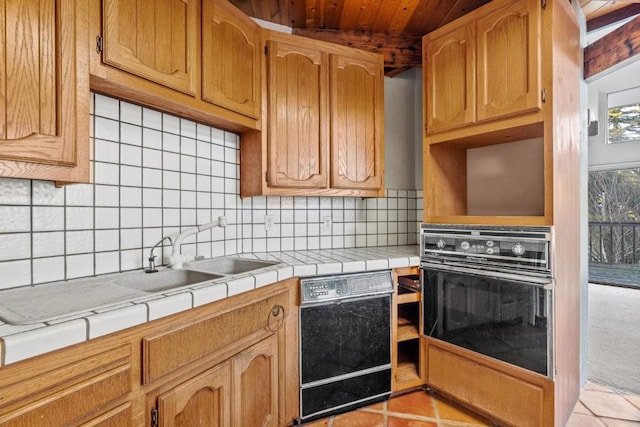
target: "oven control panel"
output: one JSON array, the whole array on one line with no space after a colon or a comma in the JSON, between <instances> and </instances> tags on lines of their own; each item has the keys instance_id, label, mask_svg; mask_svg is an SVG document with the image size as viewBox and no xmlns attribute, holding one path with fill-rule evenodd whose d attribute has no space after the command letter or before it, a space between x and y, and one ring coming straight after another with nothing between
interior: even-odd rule
<instances>
[{"instance_id":1,"label":"oven control panel","mask_svg":"<svg viewBox=\"0 0 640 427\"><path fill-rule=\"evenodd\" d=\"M393 292L393 284L390 270L384 270L351 274L344 274L328 276L318 276L301 279L300 283L301 291L302 303L307 303L333 300L352 297L373 295L381 293L389 293Z\"/></svg>"},{"instance_id":2,"label":"oven control panel","mask_svg":"<svg viewBox=\"0 0 640 427\"><path fill-rule=\"evenodd\" d=\"M504 266L514 265L549 270L549 255L551 239L551 231L549 227L525 227L479 226L473 227L458 225L448 225L422 224L420 242L421 258L426 259L446 261L457 261Z\"/></svg>"}]
</instances>

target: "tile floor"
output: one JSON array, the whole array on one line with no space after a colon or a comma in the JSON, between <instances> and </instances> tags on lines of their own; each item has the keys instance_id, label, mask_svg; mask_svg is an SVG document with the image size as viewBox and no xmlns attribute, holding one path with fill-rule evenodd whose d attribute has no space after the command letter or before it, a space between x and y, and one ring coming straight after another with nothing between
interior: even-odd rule
<instances>
[{"instance_id":1,"label":"tile floor","mask_svg":"<svg viewBox=\"0 0 640 427\"><path fill-rule=\"evenodd\" d=\"M386 402L375 404L358 410L305 424L305 427L473 427L493 425L491 421L439 395L420 390L392 398ZM580 398L566 427L625 427L640 426L640 396L624 395L592 383L587 383L581 393Z\"/></svg>"}]
</instances>

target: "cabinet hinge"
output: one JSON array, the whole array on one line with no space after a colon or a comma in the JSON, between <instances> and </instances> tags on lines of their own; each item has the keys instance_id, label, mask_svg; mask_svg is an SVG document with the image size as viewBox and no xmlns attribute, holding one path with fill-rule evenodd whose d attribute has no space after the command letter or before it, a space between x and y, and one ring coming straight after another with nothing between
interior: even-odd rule
<instances>
[{"instance_id":1,"label":"cabinet hinge","mask_svg":"<svg viewBox=\"0 0 640 427\"><path fill-rule=\"evenodd\" d=\"M547 0L541 0L541 5L542 9L546 9L547 4Z\"/></svg>"},{"instance_id":2,"label":"cabinet hinge","mask_svg":"<svg viewBox=\"0 0 640 427\"><path fill-rule=\"evenodd\" d=\"M546 103L547 99L547 90L545 89L543 89L541 93L541 99L543 103Z\"/></svg>"},{"instance_id":3,"label":"cabinet hinge","mask_svg":"<svg viewBox=\"0 0 640 427\"><path fill-rule=\"evenodd\" d=\"M103 38L101 35L97 35L96 38L96 50L98 53L102 53L103 51Z\"/></svg>"},{"instance_id":4,"label":"cabinet hinge","mask_svg":"<svg viewBox=\"0 0 640 427\"><path fill-rule=\"evenodd\" d=\"M268 56L268 50L269 50L267 45L265 45L264 50L265 56Z\"/></svg>"},{"instance_id":5,"label":"cabinet hinge","mask_svg":"<svg viewBox=\"0 0 640 427\"><path fill-rule=\"evenodd\" d=\"M151 427L158 427L158 410L156 407L152 407L154 408L151 408Z\"/></svg>"}]
</instances>

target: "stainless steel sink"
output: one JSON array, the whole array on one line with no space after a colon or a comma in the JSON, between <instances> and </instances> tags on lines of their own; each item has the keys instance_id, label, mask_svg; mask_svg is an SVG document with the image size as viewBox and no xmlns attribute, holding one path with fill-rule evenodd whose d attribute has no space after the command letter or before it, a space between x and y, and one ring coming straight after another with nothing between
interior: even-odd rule
<instances>
[{"instance_id":1,"label":"stainless steel sink","mask_svg":"<svg viewBox=\"0 0 640 427\"><path fill-rule=\"evenodd\" d=\"M117 279L113 281L114 284L136 290L150 293L164 291L216 279L222 277L220 274L215 274L198 271L193 271L184 269L178 270L164 270L156 273L140 274L129 276L125 278Z\"/></svg>"},{"instance_id":2,"label":"stainless steel sink","mask_svg":"<svg viewBox=\"0 0 640 427\"><path fill-rule=\"evenodd\" d=\"M280 262L237 257L220 257L210 259L195 261L185 264L186 268L218 274L226 275L230 275L254 271L263 268L278 264Z\"/></svg>"}]
</instances>

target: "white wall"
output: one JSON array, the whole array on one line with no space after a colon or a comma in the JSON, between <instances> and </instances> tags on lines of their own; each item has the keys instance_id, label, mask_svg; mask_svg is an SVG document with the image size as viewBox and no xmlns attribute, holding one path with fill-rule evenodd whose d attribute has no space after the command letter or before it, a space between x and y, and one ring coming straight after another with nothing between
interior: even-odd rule
<instances>
[{"instance_id":1,"label":"white wall","mask_svg":"<svg viewBox=\"0 0 640 427\"><path fill-rule=\"evenodd\" d=\"M591 114L591 120L598 120L598 135L588 137L588 162L590 170L613 168L636 167L640 166L640 143L629 142L625 143L606 144L607 132L607 94L640 86L640 55L635 62L629 63L625 66L593 80L588 83L588 108Z\"/></svg>"},{"instance_id":2,"label":"white wall","mask_svg":"<svg viewBox=\"0 0 640 427\"><path fill-rule=\"evenodd\" d=\"M387 188L416 188L415 170L421 168L421 162L416 162L415 152L417 146L422 146L422 139L418 138L415 131L416 121L416 99L421 102L422 90L416 90L416 81L420 83L420 74L412 69L393 77L385 77L384 81L385 89L385 117L384 121L385 159L385 180Z\"/></svg>"},{"instance_id":3,"label":"white wall","mask_svg":"<svg viewBox=\"0 0 640 427\"><path fill-rule=\"evenodd\" d=\"M586 247L588 240L588 159L589 153L587 131L588 121L586 112L588 101L588 87L583 79L580 83L580 109L581 113L580 122L580 236L582 249L580 259L580 285L581 289L580 322L580 381L581 387L587 381L588 375L587 365L588 353L588 255ZM586 32L586 22L582 10L576 1L574 6L580 26L581 38L580 46L584 47L588 42Z\"/></svg>"}]
</instances>

